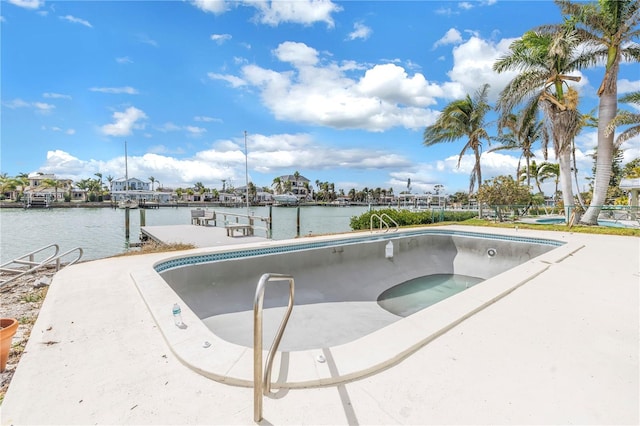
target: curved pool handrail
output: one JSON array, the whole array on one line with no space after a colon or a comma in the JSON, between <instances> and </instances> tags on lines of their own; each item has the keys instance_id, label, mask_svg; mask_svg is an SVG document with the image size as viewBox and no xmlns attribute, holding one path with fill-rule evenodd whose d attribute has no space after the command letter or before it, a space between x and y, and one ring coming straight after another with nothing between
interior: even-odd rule
<instances>
[{"instance_id":1,"label":"curved pool handrail","mask_svg":"<svg viewBox=\"0 0 640 426\"><path fill-rule=\"evenodd\" d=\"M393 232L398 231L399 227L398 223L386 213L383 213L379 216L383 219L386 217L392 224L393 222L394 227ZM389 226L387 223L387 227L389 228Z\"/></svg>"},{"instance_id":2,"label":"curved pool handrail","mask_svg":"<svg viewBox=\"0 0 640 426\"><path fill-rule=\"evenodd\" d=\"M388 222L385 221L385 217L392 223L394 224L394 232L398 230L399 226L397 222L387 214L383 213L379 215L375 213L373 213L370 218L370 230L372 233L374 228L373 223L374 218L377 218L379 223L379 230L382 231L384 225L385 230L383 231L386 233L391 229Z\"/></svg>"},{"instance_id":3,"label":"curved pool handrail","mask_svg":"<svg viewBox=\"0 0 640 426\"><path fill-rule=\"evenodd\" d=\"M5 280L0 280L0 287L23 276L36 271L50 264L55 262L55 270L59 271L63 265L61 259L77 250L78 252L77 256L70 262L63 266L69 266L78 262L83 257L83 249L80 247L73 248L59 255L58 256L59 246L54 243L17 258L0 266L0 272L7 272L16 274ZM54 254L40 261L35 261L34 256L40 252L55 246L55 250ZM14 263L20 265L29 265L30 267L26 269L17 269L9 268L5 267ZM23 260L27 257L31 260Z\"/></svg>"},{"instance_id":4,"label":"curved pool handrail","mask_svg":"<svg viewBox=\"0 0 640 426\"><path fill-rule=\"evenodd\" d=\"M25 265L37 265L43 262L45 262L53 258L58 254L59 250L58 244L52 243L26 254L0 265L0 269L5 268L5 267L14 263ZM52 247L56 247L54 253L42 261L34 261L36 255ZM28 256L30 260L25 260Z\"/></svg>"},{"instance_id":5,"label":"curved pool handrail","mask_svg":"<svg viewBox=\"0 0 640 426\"><path fill-rule=\"evenodd\" d=\"M257 285L254 300L254 421L259 423L262 419L262 396L270 393L271 389L271 373L274 357L280 342L293 308L294 298L294 288L295 286L293 276L284 274L268 273L262 275ZM289 281L289 298L287 310L283 318L267 356L266 366L263 378L262 369L262 362L263 332L262 328L263 318L264 287L268 281Z\"/></svg>"}]
</instances>

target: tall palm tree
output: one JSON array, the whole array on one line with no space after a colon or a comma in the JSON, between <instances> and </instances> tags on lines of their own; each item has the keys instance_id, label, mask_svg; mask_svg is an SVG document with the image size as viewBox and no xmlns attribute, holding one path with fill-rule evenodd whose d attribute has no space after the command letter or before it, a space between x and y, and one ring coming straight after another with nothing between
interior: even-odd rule
<instances>
[{"instance_id":1,"label":"tall palm tree","mask_svg":"<svg viewBox=\"0 0 640 426\"><path fill-rule=\"evenodd\" d=\"M154 189L154 184L156 180L155 177L151 176L148 178L149 180L152 184L152 192Z\"/></svg>"},{"instance_id":2,"label":"tall palm tree","mask_svg":"<svg viewBox=\"0 0 640 426\"><path fill-rule=\"evenodd\" d=\"M521 151L517 166L516 175L520 181L521 173L521 161L524 156L526 165L525 170L525 177L527 182L527 186L531 186L531 176L529 172L532 168L530 166L531 158L535 157L533 150L535 142L542 141L542 146L546 148L548 141L548 135L547 130L542 121L538 119L538 111L524 110L517 114L509 114L499 123L501 134L493 139L502 143L502 145L493 148L488 151L491 152L502 150L517 150ZM502 133L504 128L508 129L508 133Z\"/></svg>"},{"instance_id":3,"label":"tall palm tree","mask_svg":"<svg viewBox=\"0 0 640 426\"><path fill-rule=\"evenodd\" d=\"M276 194L281 194L282 192L282 179L279 177L277 177L273 179L272 186L274 189Z\"/></svg>"},{"instance_id":4,"label":"tall palm tree","mask_svg":"<svg viewBox=\"0 0 640 426\"><path fill-rule=\"evenodd\" d=\"M99 172L98 172L94 174L94 175L99 178L99 185L101 192L103 189L103 181L102 183L103 174Z\"/></svg>"},{"instance_id":5,"label":"tall palm tree","mask_svg":"<svg viewBox=\"0 0 640 426\"><path fill-rule=\"evenodd\" d=\"M547 163L542 163L539 167L534 159L533 160L526 168L526 169L518 175L520 181L529 180L533 178L539 193L543 193L540 183L540 166ZM530 183L526 184L531 187Z\"/></svg>"},{"instance_id":6,"label":"tall palm tree","mask_svg":"<svg viewBox=\"0 0 640 426\"><path fill-rule=\"evenodd\" d=\"M538 179L540 182L544 182L549 179L553 179L555 184L555 188L553 196L555 201L558 190L558 187L560 179L560 169L559 164L555 163L543 162L538 168Z\"/></svg>"},{"instance_id":7,"label":"tall palm tree","mask_svg":"<svg viewBox=\"0 0 640 426\"><path fill-rule=\"evenodd\" d=\"M627 128L618 135L615 141L615 148L619 148L622 143L640 134L640 114L627 111L620 111L617 115L610 123L606 131L612 134L616 126L632 126ZM636 91L628 94L620 98L619 101L625 103L635 104L636 108L640 110L640 91Z\"/></svg>"},{"instance_id":8,"label":"tall palm tree","mask_svg":"<svg viewBox=\"0 0 640 426\"><path fill-rule=\"evenodd\" d=\"M476 182L480 186L482 182L480 159L483 139L490 143L490 139L485 127L485 118L487 113L491 108L487 101L489 85L485 83L472 97L468 95L463 99L454 101L445 107L435 123L425 129L423 136L423 145L428 146L443 142L452 142L466 137L467 141L459 155L458 162L458 168L464 154L469 150L473 151L475 162L470 178L469 193L473 193Z\"/></svg>"},{"instance_id":9,"label":"tall palm tree","mask_svg":"<svg viewBox=\"0 0 640 426\"><path fill-rule=\"evenodd\" d=\"M568 216L574 201L571 179L571 157L574 139L580 127L581 117L577 109L578 99L576 91L567 85L569 81L579 81L580 77L566 75L579 67L573 55L579 41L575 30L568 24L566 27L529 31L521 38L512 43L508 54L494 63L493 69L499 73L509 70L519 70L518 75L511 80L499 96L497 108L503 116L511 114L515 107L524 104L525 115L540 109L544 114L553 142L554 147L560 166L561 173L560 177L565 213Z\"/></svg>"},{"instance_id":10,"label":"tall palm tree","mask_svg":"<svg viewBox=\"0 0 640 426\"><path fill-rule=\"evenodd\" d=\"M581 54L579 60L582 67L604 64L605 70L603 78L597 93L600 98L598 116L598 151L593 196L589 207L581 219L581 223L595 225L601 208L606 199L611 175L614 151L614 134L607 132L607 128L616 115L617 105L617 83L619 67L623 59L633 62L640 62L640 49L634 41L640 37L640 2L636 0L600 0L594 3L574 2L570 0L555 0L561 11L576 23L579 37L586 47Z\"/></svg>"}]
</instances>

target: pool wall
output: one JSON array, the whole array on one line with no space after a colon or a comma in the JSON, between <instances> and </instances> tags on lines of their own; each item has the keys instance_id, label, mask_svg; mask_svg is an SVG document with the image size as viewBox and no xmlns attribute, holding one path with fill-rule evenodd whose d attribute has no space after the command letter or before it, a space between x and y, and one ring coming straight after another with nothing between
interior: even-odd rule
<instances>
[{"instance_id":1,"label":"pool wall","mask_svg":"<svg viewBox=\"0 0 640 426\"><path fill-rule=\"evenodd\" d=\"M317 271L309 274L320 282L328 282L326 271L320 276L321 264L327 269L350 258L361 259L360 268L344 269L345 283L363 274L362 266L380 267L379 263L387 262L386 266L394 269L398 276L389 282L396 283L423 271L408 272L406 265L411 263L410 256L417 256L422 264L471 274L499 272L513 264L513 260L501 259L499 254L508 252L517 243L540 244L547 247L525 248L517 251L515 258L530 259L454 296L349 343L319 349L276 353L272 380L276 389L304 388L339 384L370 375L395 364L457 325L499 300L583 247L576 244L565 244L561 241L526 237L527 233L494 234L471 232L455 227L442 227L435 231L426 231L422 228L404 229L395 234L376 237L367 233L353 233L340 236L323 236L283 241L273 241L236 246L192 250L185 253L168 253L150 265L131 272L131 276L169 348L183 364L198 373L222 383L253 387L253 349L226 341L211 331L203 322L200 316L186 304L186 300L206 313L212 299L203 304L196 300L198 291L191 289L180 294L173 290L161 276L195 282L210 278L208 269L216 263L218 272L230 277L243 277L251 283L250 290L242 289L253 297L255 287L254 274L262 273L262 266L273 272L278 265L294 268L294 272L305 268ZM287 259L303 263L294 267L290 262L279 263L266 255L270 253L294 252L300 248L323 248L313 266L306 265L303 252ZM174 325L171 309L175 302L184 303L182 316L187 327L179 328ZM383 249L389 239L403 239L394 248L394 260L385 259ZM367 259L367 255L348 246L372 238L377 240L366 244L366 253L375 253L375 259ZM495 248L498 254L480 268L476 257L485 256L488 248ZM252 261L235 268L220 260L249 257ZM427 234L442 235L446 238L421 241L410 238ZM405 249L420 245L423 255L411 254L404 260ZM446 252L447 256L426 255L427 247L435 247ZM250 272L245 266L259 260L260 267ZM199 285L211 293L206 280ZM181 284L174 282L174 286L180 291ZM468 243L469 249L461 250ZM319 362L320 356L327 361ZM475 238L483 241L471 242Z\"/></svg>"},{"instance_id":2,"label":"pool wall","mask_svg":"<svg viewBox=\"0 0 640 426\"><path fill-rule=\"evenodd\" d=\"M166 282L201 319L220 314L252 310L256 285L263 273L279 273L293 275L296 284L295 305L333 302L374 301L385 290L402 282L426 275L439 274L461 274L487 279L551 250L553 246L528 242L507 241L450 235L414 235L390 239L367 241L326 247L303 249L299 251L261 255L179 267L160 273ZM269 291L265 293L264 308L286 305L287 291ZM385 258L385 248L390 240L393 245L393 258ZM496 254L490 257L487 253L491 248Z\"/></svg>"}]
</instances>

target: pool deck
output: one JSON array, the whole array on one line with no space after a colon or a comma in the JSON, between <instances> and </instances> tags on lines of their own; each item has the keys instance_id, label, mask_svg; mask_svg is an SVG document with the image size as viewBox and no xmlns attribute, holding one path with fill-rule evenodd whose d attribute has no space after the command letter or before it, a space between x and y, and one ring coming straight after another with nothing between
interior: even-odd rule
<instances>
[{"instance_id":1,"label":"pool deck","mask_svg":"<svg viewBox=\"0 0 640 426\"><path fill-rule=\"evenodd\" d=\"M556 239L578 245L580 249L554 263L518 289L469 318L394 365L362 379L340 385L280 392L276 398L264 398L264 419L261 424L640 424L639 318L640 238L507 229L497 229L449 226L445 229ZM143 267L168 257L167 253L96 260L68 267L56 273L26 349L0 409L1 424L253 424L253 389L215 382L184 366L169 348L131 277ZM376 355L378 349L369 347L353 353L354 363ZM208 249L199 248L188 253L203 253ZM274 243L261 239L260 246ZM328 358L328 368L336 368Z\"/></svg>"}]
</instances>

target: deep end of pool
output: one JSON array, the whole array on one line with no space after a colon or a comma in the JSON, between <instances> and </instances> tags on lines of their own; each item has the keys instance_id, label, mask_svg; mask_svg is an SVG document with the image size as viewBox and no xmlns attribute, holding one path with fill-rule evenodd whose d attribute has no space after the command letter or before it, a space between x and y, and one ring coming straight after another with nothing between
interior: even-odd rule
<instances>
[{"instance_id":1,"label":"deep end of pool","mask_svg":"<svg viewBox=\"0 0 640 426\"><path fill-rule=\"evenodd\" d=\"M369 375L396 363L461 322L504 297L577 249L560 241L459 231L408 229L392 234L357 233L255 244L250 246L219 248L189 256L169 255L148 271L132 273L132 277L171 350L187 366L197 372L218 381L239 386L253 386L253 350L250 344L228 341L220 329L234 323L234 318L207 325L211 318L237 315L252 319L252 305L256 282L252 278L266 272L289 273L280 269L296 265L296 308L322 318L322 313L313 312L320 304L344 313L339 305L352 310L356 317L378 303L379 296L396 285L432 273L425 265L433 265L440 272L473 276L485 281L404 318L377 307L393 320L365 319L361 322L371 328L355 338L321 344L303 349L282 349L276 355L272 377L275 388L299 388L337 384ZM275 288L267 288L265 307L278 321L285 294ZM182 307L182 316L187 328L178 328L174 324L170 309L177 301ZM354 278L362 275L361 267L368 267L370 284L357 291L358 283ZM502 259L514 248L518 249L516 265ZM393 258L385 258L384 246L391 240L394 244ZM446 249L447 257L427 252L432 245ZM178 282L190 280L201 284L182 287ZM264 345L267 349L272 342L265 329ZM394 269L390 277L383 277L382 268ZM339 271L342 279L331 278L329 271ZM315 329L302 326L303 333L313 334ZM331 334L341 334L342 330L334 327ZM221 276L212 276L212 270L220 271ZM242 299L229 304L238 295ZM327 293L320 290L327 285ZM489 249L496 251L491 257Z\"/></svg>"}]
</instances>

